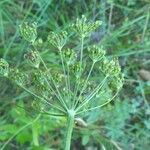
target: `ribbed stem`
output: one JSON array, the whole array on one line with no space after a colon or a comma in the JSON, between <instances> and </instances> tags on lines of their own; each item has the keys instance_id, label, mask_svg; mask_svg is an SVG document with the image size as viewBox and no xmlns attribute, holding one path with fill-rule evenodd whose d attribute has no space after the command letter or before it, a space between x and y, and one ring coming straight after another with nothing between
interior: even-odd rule
<instances>
[{"instance_id":1,"label":"ribbed stem","mask_svg":"<svg viewBox=\"0 0 150 150\"><path fill-rule=\"evenodd\" d=\"M68 112L68 116L67 120L68 118L67 123L67 128L66 131L67 129L66 133L65 144L65 149L63 150L70 150L71 144L72 130L73 132L74 123L75 111L73 110L69 110Z\"/></svg>"}]
</instances>

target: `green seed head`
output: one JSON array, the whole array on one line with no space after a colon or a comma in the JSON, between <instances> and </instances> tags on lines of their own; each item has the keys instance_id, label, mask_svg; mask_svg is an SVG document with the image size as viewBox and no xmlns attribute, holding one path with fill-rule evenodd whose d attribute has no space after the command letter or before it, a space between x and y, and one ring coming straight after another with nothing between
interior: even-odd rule
<instances>
[{"instance_id":1,"label":"green seed head","mask_svg":"<svg viewBox=\"0 0 150 150\"><path fill-rule=\"evenodd\" d=\"M121 73L119 74L116 76L115 76L111 79L110 79L109 83L108 83L111 90L113 91L117 91L122 88L124 80L124 78L122 74Z\"/></svg>"},{"instance_id":2,"label":"green seed head","mask_svg":"<svg viewBox=\"0 0 150 150\"><path fill-rule=\"evenodd\" d=\"M72 63L73 65L76 60L77 56L77 55L73 49L68 49L70 48L64 50L63 49L62 54L67 65L70 66Z\"/></svg>"},{"instance_id":3,"label":"green seed head","mask_svg":"<svg viewBox=\"0 0 150 150\"><path fill-rule=\"evenodd\" d=\"M6 60L5 61L2 57L0 60L0 76L8 76L9 70L9 65Z\"/></svg>"},{"instance_id":4,"label":"green seed head","mask_svg":"<svg viewBox=\"0 0 150 150\"><path fill-rule=\"evenodd\" d=\"M110 61L105 57L102 59L101 65L100 63L100 68L103 73L104 71L104 74L111 76L115 76L119 74L121 71L121 70L118 59L116 58L114 58L114 59Z\"/></svg>"},{"instance_id":5,"label":"green seed head","mask_svg":"<svg viewBox=\"0 0 150 150\"><path fill-rule=\"evenodd\" d=\"M55 72L52 72L53 79L54 79L58 87L59 87L61 83L62 83L64 78L64 74L61 73L57 71L53 71Z\"/></svg>"},{"instance_id":6,"label":"green seed head","mask_svg":"<svg viewBox=\"0 0 150 150\"><path fill-rule=\"evenodd\" d=\"M24 57L30 65L34 66L35 68L39 68L40 62L40 57L37 51L31 50L27 52L28 53L24 55Z\"/></svg>"},{"instance_id":7,"label":"green seed head","mask_svg":"<svg viewBox=\"0 0 150 150\"><path fill-rule=\"evenodd\" d=\"M11 69L9 78L11 78L9 79L15 82L15 83L21 86L23 86L27 84L28 82L28 75L22 72L21 72L17 69Z\"/></svg>"},{"instance_id":8,"label":"green seed head","mask_svg":"<svg viewBox=\"0 0 150 150\"><path fill-rule=\"evenodd\" d=\"M35 22L30 24L28 22L24 22L23 24L19 26L20 28L20 33L23 38L29 42L34 43L37 37L37 24Z\"/></svg>"},{"instance_id":9,"label":"green seed head","mask_svg":"<svg viewBox=\"0 0 150 150\"><path fill-rule=\"evenodd\" d=\"M83 14L81 19L77 18L76 22L71 25L72 28L79 36L84 37L88 36L91 32L98 28L102 23L101 21L89 22L87 20L85 16Z\"/></svg>"},{"instance_id":10,"label":"green seed head","mask_svg":"<svg viewBox=\"0 0 150 150\"><path fill-rule=\"evenodd\" d=\"M123 85L124 78L121 72L121 68L119 64L119 62L117 58L113 58L110 62L105 56L102 60L102 62L100 64L100 70L106 75L110 77L109 80L108 84L111 90L113 90L118 91Z\"/></svg>"},{"instance_id":11,"label":"green seed head","mask_svg":"<svg viewBox=\"0 0 150 150\"><path fill-rule=\"evenodd\" d=\"M57 48L62 49L62 47L66 44L67 36L67 32L65 31L61 31L60 33L50 32L48 36L48 42L52 45Z\"/></svg>"},{"instance_id":12,"label":"green seed head","mask_svg":"<svg viewBox=\"0 0 150 150\"><path fill-rule=\"evenodd\" d=\"M89 56L93 61L94 62L100 61L103 57L105 54L105 52L102 47L99 47L95 45L93 45L93 46L88 48Z\"/></svg>"},{"instance_id":13,"label":"green seed head","mask_svg":"<svg viewBox=\"0 0 150 150\"><path fill-rule=\"evenodd\" d=\"M113 58L110 62L111 66L110 64L111 69L110 69L112 73L114 76L120 74L121 70L118 59L117 58Z\"/></svg>"},{"instance_id":14,"label":"green seed head","mask_svg":"<svg viewBox=\"0 0 150 150\"><path fill-rule=\"evenodd\" d=\"M40 70L36 70L33 74L32 77L32 81L37 85L41 86L45 85L45 81L44 77L47 76L44 74L46 73Z\"/></svg>"},{"instance_id":15,"label":"green seed head","mask_svg":"<svg viewBox=\"0 0 150 150\"><path fill-rule=\"evenodd\" d=\"M40 95L45 96L47 97L50 93L51 95L50 89L49 89L47 84L46 81L47 80L48 81L47 75L46 72L40 70L36 70L36 72L35 70L31 77L32 83L34 85L35 89L35 91L39 93Z\"/></svg>"}]
</instances>

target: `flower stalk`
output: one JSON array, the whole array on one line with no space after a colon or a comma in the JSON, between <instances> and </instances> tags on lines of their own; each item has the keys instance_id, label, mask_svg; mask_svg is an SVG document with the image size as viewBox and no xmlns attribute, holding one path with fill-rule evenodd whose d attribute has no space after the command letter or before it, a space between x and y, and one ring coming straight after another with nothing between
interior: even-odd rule
<instances>
[{"instance_id":1,"label":"flower stalk","mask_svg":"<svg viewBox=\"0 0 150 150\"><path fill-rule=\"evenodd\" d=\"M64 150L70 150L71 144L71 139L74 126L75 113L76 112L72 109L68 111L67 126L66 131L65 146Z\"/></svg>"}]
</instances>

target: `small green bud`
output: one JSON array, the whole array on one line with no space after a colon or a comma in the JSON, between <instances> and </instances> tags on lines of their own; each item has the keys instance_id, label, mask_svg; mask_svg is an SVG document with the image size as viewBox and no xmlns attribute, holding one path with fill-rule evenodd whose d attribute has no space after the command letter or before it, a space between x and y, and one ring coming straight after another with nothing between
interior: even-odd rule
<instances>
[{"instance_id":1,"label":"small green bud","mask_svg":"<svg viewBox=\"0 0 150 150\"><path fill-rule=\"evenodd\" d=\"M75 61L77 57L77 55L73 49L68 49L70 48L66 49L62 51L61 51L63 55L64 59L68 66L72 64L74 64Z\"/></svg>"},{"instance_id":2,"label":"small green bud","mask_svg":"<svg viewBox=\"0 0 150 150\"><path fill-rule=\"evenodd\" d=\"M102 47L97 47L96 45L92 45L94 46L88 48L89 54L89 56L93 61L94 62L100 61L101 59L105 54L105 52Z\"/></svg>"},{"instance_id":3,"label":"small green bud","mask_svg":"<svg viewBox=\"0 0 150 150\"><path fill-rule=\"evenodd\" d=\"M27 52L28 53L24 55L24 57L27 61L27 62L36 68L39 68L40 62L40 57L37 51L31 50Z\"/></svg>"},{"instance_id":4,"label":"small green bud","mask_svg":"<svg viewBox=\"0 0 150 150\"><path fill-rule=\"evenodd\" d=\"M24 22L23 24L19 26L20 29L20 33L23 38L29 42L34 43L37 37L37 24L35 22L30 24L28 22Z\"/></svg>"},{"instance_id":5,"label":"small green bud","mask_svg":"<svg viewBox=\"0 0 150 150\"><path fill-rule=\"evenodd\" d=\"M99 27L102 23L101 21L89 22L87 22L87 20L85 16L83 14L81 19L77 18L76 22L71 25L72 28L79 36L84 37L88 36L89 34L90 33Z\"/></svg>"},{"instance_id":6,"label":"small green bud","mask_svg":"<svg viewBox=\"0 0 150 150\"><path fill-rule=\"evenodd\" d=\"M66 43L67 36L67 32L65 31L61 31L60 33L50 32L50 34L48 36L48 42L53 45L53 46L57 48L62 49L62 48Z\"/></svg>"},{"instance_id":7,"label":"small green bud","mask_svg":"<svg viewBox=\"0 0 150 150\"><path fill-rule=\"evenodd\" d=\"M8 76L9 69L9 65L6 60L5 61L2 57L0 60L0 76Z\"/></svg>"}]
</instances>

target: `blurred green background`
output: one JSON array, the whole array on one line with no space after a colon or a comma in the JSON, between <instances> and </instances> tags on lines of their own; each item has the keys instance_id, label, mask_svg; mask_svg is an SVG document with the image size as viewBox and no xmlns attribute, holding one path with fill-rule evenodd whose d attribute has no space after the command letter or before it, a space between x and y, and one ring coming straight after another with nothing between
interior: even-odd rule
<instances>
[{"instance_id":1,"label":"blurred green background","mask_svg":"<svg viewBox=\"0 0 150 150\"><path fill-rule=\"evenodd\" d=\"M46 39L49 31L56 31L62 28L64 29L68 27L70 23L83 14L90 20L100 20L104 22L98 31L93 33L86 44L96 43L104 45L109 55L114 55L119 57L121 67L125 77L125 81L124 86L117 99L112 103L100 110L94 111L89 113L83 118L89 126L85 127L76 126L73 134L72 147L73 150L150 150L150 61L150 0L0 0L0 57L5 59L13 66L20 66L24 63L23 56L28 47L27 43L20 38L17 26L25 21L33 22L34 21L38 23L38 35L44 39ZM42 117L35 119L38 114L39 113L29 107L27 101L33 98L28 96L28 94L6 79L0 77L0 147L5 146L5 150L26 150L30 149L37 150L42 150L63 149L62 143L64 135L65 122L63 118L57 117L52 117L48 115L42 115ZM58 57L54 52L47 52L47 49L42 48L41 52L44 59L51 63L54 68ZM31 105L36 105L32 103Z\"/></svg>"}]
</instances>

